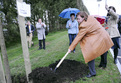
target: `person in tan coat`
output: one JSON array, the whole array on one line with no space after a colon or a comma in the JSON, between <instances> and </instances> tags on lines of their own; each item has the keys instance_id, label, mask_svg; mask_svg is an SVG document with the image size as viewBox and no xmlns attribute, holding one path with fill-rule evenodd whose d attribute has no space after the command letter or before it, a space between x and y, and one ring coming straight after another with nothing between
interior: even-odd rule
<instances>
[{"instance_id":1,"label":"person in tan coat","mask_svg":"<svg viewBox=\"0 0 121 83\"><path fill-rule=\"evenodd\" d=\"M107 51L113 46L113 43L109 35L101 25L95 18L91 16L86 14L86 13L82 11L78 13L77 14L77 20L79 24L79 32L74 40L70 46L68 50L69 53L76 47L79 42L80 44L80 45L82 52L85 62L86 63L88 63L89 68L90 72L87 76L88 78L96 75L95 67L95 63L94 59L99 56L100 56Z\"/></svg>"}]
</instances>

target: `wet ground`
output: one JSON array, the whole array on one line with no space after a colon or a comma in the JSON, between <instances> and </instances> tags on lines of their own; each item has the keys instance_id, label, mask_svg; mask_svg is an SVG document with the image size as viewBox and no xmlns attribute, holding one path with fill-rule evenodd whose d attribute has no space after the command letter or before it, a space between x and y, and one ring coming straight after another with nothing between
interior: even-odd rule
<instances>
[{"instance_id":1,"label":"wet ground","mask_svg":"<svg viewBox=\"0 0 121 83\"><path fill-rule=\"evenodd\" d=\"M82 78L85 77L86 74L88 74L88 67L87 65L80 62L74 60L70 60L66 59L67 60L64 60L62 64L60 66L56 71L55 73L54 71L55 67L58 63L60 61L56 61L55 63L49 65L49 67L40 67L33 70L31 74L30 72L29 79L34 81L32 82L34 83L62 83L66 81L71 82L69 81L74 81L79 79L86 80ZM18 76L19 80L19 83L27 83L25 77L21 78ZM15 81L14 83L16 83Z\"/></svg>"}]
</instances>

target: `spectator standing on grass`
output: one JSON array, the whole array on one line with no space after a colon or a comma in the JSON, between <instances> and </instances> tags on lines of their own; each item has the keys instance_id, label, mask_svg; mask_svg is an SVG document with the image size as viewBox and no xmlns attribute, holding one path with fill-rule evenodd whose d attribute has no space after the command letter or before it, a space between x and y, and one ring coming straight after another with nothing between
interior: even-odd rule
<instances>
[{"instance_id":1,"label":"spectator standing on grass","mask_svg":"<svg viewBox=\"0 0 121 83\"><path fill-rule=\"evenodd\" d=\"M46 38L45 34L45 30L46 26L45 23L43 23L41 19L38 19L38 21L36 25L37 32L39 43L39 49L37 50L41 50L42 48L45 49L45 38ZM43 48L42 45L42 40L43 42Z\"/></svg>"},{"instance_id":2,"label":"spectator standing on grass","mask_svg":"<svg viewBox=\"0 0 121 83\"><path fill-rule=\"evenodd\" d=\"M117 27L118 20L119 16L116 14L116 9L112 6L108 7L107 4L105 7L108 13L106 14L108 15L107 24L108 28L107 31L109 34L114 44L112 48L114 52L114 62L116 65L117 61L118 49L119 47L120 49L119 40L120 34Z\"/></svg>"},{"instance_id":3,"label":"spectator standing on grass","mask_svg":"<svg viewBox=\"0 0 121 83\"><path fill-rule=\"evenodd\" d=\"M77 14L77 20L79 24L79 32L74 40L70 46L68 50L69 53L76 47L79 42L80 44L81 50L84 57L86 63L88 63L89 68L90 72L86 77L90 78L91 77L96 76L95 63L94 59L99 56L101 55L110 49L113 45L113 43L109 35L106 31L95 18L86 14L86 13L82 11L78 13Z\"/></svg>"},{"instance_id":4,"label":"spectator standing on grass","mask_svg":"<svg viewBox=\"0 0 121 83\"><path fill-rule=\"evenodd\" d=\"M27 36L27 41L30 49L32 44L33 47L34 44L32 40L34 34L35 28L30 22L31 21L28 21L26 26Z\"/></svg>"},{"instance_id":5,"label":"spectator standing on grass","mask_svg":"<svg viewBox=\"0 0 121 83\"><path fill-rule=\"evenodd\" d=\"M71 19L67 21L66 27L68 30L69 41L69 45L71 45L71 44L75 38L78 33L78 23L76 19L75 21L75 14L73 13L70 15ZM73 53L75 53L75 49L74 48Z\"/></svg>"}]
</instances>

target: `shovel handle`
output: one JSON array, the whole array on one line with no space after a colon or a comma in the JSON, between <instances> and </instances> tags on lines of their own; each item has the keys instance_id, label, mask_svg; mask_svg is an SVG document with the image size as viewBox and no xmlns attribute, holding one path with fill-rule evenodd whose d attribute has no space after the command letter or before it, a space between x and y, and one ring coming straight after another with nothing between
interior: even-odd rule
<instances>
[{"instance_id":1,"label":"shovel handle","mask_svg":"<svg viewBox=\"0 0 121 83\"><path fill-rule=\"evenodd\" d=\"M67 52L57 65L56 68L58 68L63 61L69 53L70 52Z\"/></svg>"}]
</instances>

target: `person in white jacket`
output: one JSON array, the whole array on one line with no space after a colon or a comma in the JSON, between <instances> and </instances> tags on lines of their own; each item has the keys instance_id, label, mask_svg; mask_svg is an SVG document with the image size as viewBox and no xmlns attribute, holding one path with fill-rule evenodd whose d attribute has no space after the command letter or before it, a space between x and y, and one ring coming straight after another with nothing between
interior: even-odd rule
<instances>
[{"instance_id":1,"label":"person in white jacket","mask_svg":"<svg viewBox=\"0 0 121 83\"><path fill-rule=\"evenodd\" d=\"M107 31L109 34L114 44L114 46L112 48L114 52L114 63L116 64L117 63L118 49L120 49L119 38L120 38L120 34L118 30L117 25L119 17L119 16L120 15L116 14L116 10L115 7L111 6L109 8L107 4L105 7L108 12L107 15L108 16L107 23L107 27L108 27Z\"/></svg>"},{"instance_id":2,"label":"person in white jacket","mask_svg":"<svg viewBox=\"0 0 121 83\"><path fill-rule=\"evenodd\" d=\"M45 38L46 38L45 34L45 30L46 26L45 23L43 23L41 19L38 19L38 21L36 25L37 32L39 43L39 49L37 50L41 50L42 48L45 49ZM42 45L42 40L43 42L43 48Z\"/></svg>"}]
</instances>

